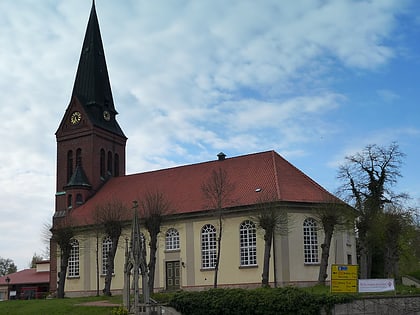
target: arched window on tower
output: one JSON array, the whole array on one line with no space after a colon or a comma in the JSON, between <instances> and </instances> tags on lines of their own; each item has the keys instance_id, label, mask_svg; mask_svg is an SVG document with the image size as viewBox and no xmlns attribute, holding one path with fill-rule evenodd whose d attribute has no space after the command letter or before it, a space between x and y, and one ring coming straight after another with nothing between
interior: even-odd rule
<instances>
[{"instance_id":1,"label":"arched window on tower","mask_svg":"<svg viewBox=\"0 0 420 315\"><path fill-rule=\"evenodd\" d=\"M82 151L79 147L76 151L76 166L77 166L81 165L82 159Z\"/></svg>"},{"instance_id":2,"label":"arched window on tower","mask_svg":"<svg viewBox=\"0 0 420 315\"><path fill-rule=\"evenodd\" d=\"M105 178L105 150L103 149L101 149L100 154L100 176L101 178Z\"/></svg>"},{"instance_id":3,"label":"arched window on tower","mask_svg":"<svg viewBox=\"0 0 420 315\"><path fill-rule=\"evenodd\" d=\"M70 210L72 207L72 196L70 193L67 197L67 206Z\"/></svg>"},{"instance_id":4,"label":"arched window on tower","mask_svg":"<svg viewBox=\"0 0 420 315\"><path fill-rule=\"evenodd\" d=\"M117 177L120 175L119 172L119 156L120 155L116 154L114 156L114 176Z\"/></svg>"},{"instance_id":5,"label":"arched window on tower","mask_svg":"<svg viewBox=\"0 0 420 315\"><path fill-rule=\"evenodd\" d=\"M109 150L107 160L107 175L112 175L112 165L113 167L112 158L112 154Z\"/></svg>"},{"instance_id":6,"label":"arched window on tower","mask_svg":"<svg viewBox=\"0 0 420 315\"><path fill-rule=\"evenodd\" d=\"M67 181L68 183L73 173L73 151L71 150L69 150L67 154Z\"/></svg>"},{"instance_id":7,"label":"arched window on tower","mask_svg":"<svg viewBox=\"0 0 420 315\"><path fill-rule=\"evenodd\" d=\"M76 204L79 205L83 204L83 198L82 194L78 193L76 196Z\"/></svg>"}]
</instances>

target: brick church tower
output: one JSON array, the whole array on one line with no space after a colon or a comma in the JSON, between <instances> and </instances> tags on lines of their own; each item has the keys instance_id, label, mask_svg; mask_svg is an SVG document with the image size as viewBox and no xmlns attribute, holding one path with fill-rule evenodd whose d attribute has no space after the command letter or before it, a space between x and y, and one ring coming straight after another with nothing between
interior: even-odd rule
<instances>
[{"instance_id":1,"label":"brick church tower","mask_svg":"<svg viewBox=\"0 0 420 315\"><path fill-rule=\"evenodd\" d=\"M76 208L96 193L107 179L112 176L120 176L125 175L125 145L127 140L116 119L117 112L114 105L96 11L93 2L82 49L71 98L63 118L56 133L57 145L57 157L56 216L59 216L69 210Z\"/></svg>"},{"instance_id":2,"label":"brick church tower","mask_svg":"<svg viewBox=\"0 0 420 315\"><path fill-rule=\"evenodd\" d=\"M98 191L101 187L110 177L121 176L125 175L125 154L126 138L116 119L117 114L112 95L101 36L94 1L93 1L79 62L70 102L67 108L56 133L57 149L57 161L55 209L53 221L53 227L68 215L73 210L83 204ZM55 291L56 287L57 267L56 244L51 243L51 273L50 282L51 290Z\"/></svg>"}]
</instances>

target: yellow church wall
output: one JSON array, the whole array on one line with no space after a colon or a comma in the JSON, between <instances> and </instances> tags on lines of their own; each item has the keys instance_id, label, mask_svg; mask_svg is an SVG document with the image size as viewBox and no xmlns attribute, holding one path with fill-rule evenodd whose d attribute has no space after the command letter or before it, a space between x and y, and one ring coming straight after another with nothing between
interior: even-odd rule
<instances>
[{"instance_id":1,"label":"yellow church wall","mask_svg":"<svg viewBox=\"0 0 420 315\"><path fill-rule=\"evenodd\" d=\"M203 269L201 265L201 230L204 225L213 224L219 232L218 219L214 216L166 222L162 225L158 240L158 246L155 279L155 291L166 290L166 262L180 261L180 289L199 289L212 287L214 282L214 269ZM279 285L293 283L297 284L317 281L319 269L319 264L305 264L303 246L303 221L309 217L308 213L298 212L289 214L289 231L287 235L276 235L274 245L276 251L271 253L269 279L270 283L274 283L274 269L276 272L276 278ZM257 266L240 266L240 223L251 218L246 215L227 214L223 220L223 229L221 255L218 277L218 286L230 286L253 287L260 285L263 267L264 247L264 230L257 229L256 239L257 245ZM66 295L91 295L96 293L97 284L96 275L96 234L91 231L83 231L76 236L79 242L80 277L66 279ZM355 263L355 251L354 234L337 231L332 240L329 263L347 263L348 254L352 256ZM120 293L123 287L126 240L131 236L131 229L128 225L123 231L120 238L115 260L115 273L112 279L111 289L116 293ZM170 227L179 231L180 250L165 250L165 234ZM102 241L105 235L101 234L99 238L99 270L102 271ZM99 288L101 294L104 287L104 276L100 271ZM142 226L141 231L146 235L147 255L149 261L148 234ZM317 235L319 246L323 240L323 232L319 229ZM274 266L274 254L276 258L276 266ZM321 253L319 248L319 260Z\"/></svg>"}]
</instances>

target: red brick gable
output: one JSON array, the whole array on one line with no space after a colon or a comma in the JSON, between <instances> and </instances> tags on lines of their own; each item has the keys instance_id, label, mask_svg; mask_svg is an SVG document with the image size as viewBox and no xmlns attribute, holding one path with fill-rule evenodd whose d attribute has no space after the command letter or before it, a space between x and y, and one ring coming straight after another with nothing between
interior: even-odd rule
<instances>
[{"instance_id":1,"label":"red brick gable","mask_svg":"<svg viewBox=\"0 0 420 315\"><path fill-rule=\"evenodd\" d=\"M335 197L302 172L287 161L274 151L263 152L207 162L176 167L154 171L112 178L89 200L83 205L72 211L71 215L77 225L85 225L93 223L92 214L96 206L114 200L120 200L130 209L133 200L140 200L144 193L156 191L162 192L171 203L173 207L172 213L177 214L199 212L210 208L209 202L204 197L201 188L202 184L210 177L212 171L221 168L227 171L230 181L235 184L235 189L231 196L230 207L253 205L263 193L270 196L276 196L278 201L315 203L322 202L329 202ZM128 214L127 219L132 217Z\"/></svg>"}]
</instances>

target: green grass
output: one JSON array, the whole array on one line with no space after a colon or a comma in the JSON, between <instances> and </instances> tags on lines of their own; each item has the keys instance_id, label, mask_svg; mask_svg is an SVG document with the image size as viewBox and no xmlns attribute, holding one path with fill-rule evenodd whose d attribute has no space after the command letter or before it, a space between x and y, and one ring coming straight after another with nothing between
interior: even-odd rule
<instances>
[{"instance_id":1,"label":"green grass","mask_svg":"<svg viewBox=\"0 0 420 315\"><path fill-rule=\"evenodd\" d=\"M20 300L4 301L0 302L0 314L5 315L81 315L110 315L112 310L115 307L107 307L89 306L79 305L87 302L100 301L108 301L113 304L121 304L122 302L121 296L111 297L112 298L104 297L71 298L59 299L35 300Z\"/></svg>"},{"instance_id":2,"label":"green grass","mask_svg":"<svg viewBox=\"0 0 420 315\"><path fill-rule=\"evenodd\" d=\"M8 301L4 301L0 302L0 314L3 315L87 315L110 315L112 310L116 307L103 307L80 305L84 303L98 301L107 301L113 304L122 304L122 296L104 297L100 297L71 298L59 299L37 300L22 301L24 300ZM397 285L396 288L396 292L379 293L375 294L370 293L369 295L405 295L420 294L420 290L409 286ZM330 290L329 286L315 285L317 286L301 288L309 293L322 295L323 294L329 294ZM168 302L174 294L172 293L162 293L153 295L153 298L161 302ZM367 295L368 294L352 294L352 296L359 297Z\"/></svg>"}]
</instances>

